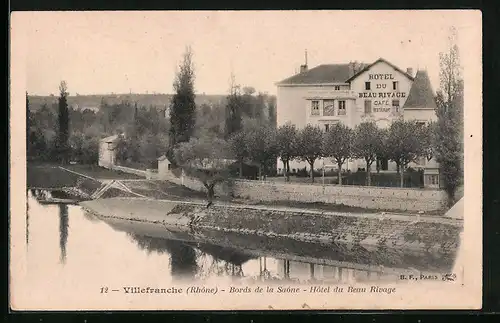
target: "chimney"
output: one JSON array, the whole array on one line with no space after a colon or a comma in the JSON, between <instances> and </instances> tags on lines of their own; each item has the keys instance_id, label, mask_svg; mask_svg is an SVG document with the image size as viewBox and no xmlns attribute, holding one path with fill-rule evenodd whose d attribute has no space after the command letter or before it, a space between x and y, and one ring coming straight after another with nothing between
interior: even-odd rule
<instances>
[{"instance_id":1,"label":"chimney","mask_svg":"<svg viewBox=\"0 0 500 323\"><path fill-rule=\"evenodd\" d=\"M363 64L361 62L355 61L354 64L354 68L355 74L361 71L363 67Z\"/></svg>"},{"instance_id":2,"label":"chimney","mask_svg":"<svg viewBox=\"0 0 500 323\"><path fill-rule=\"evenodd\" d=\"M349 65L349 72L350 76L352 76L356 74L356 63L351 61L348 65Z\"/></svg>"},{"instance_id":3,"label":"chimney","mask_svg":"<svg viewBox=\"0 0 500 323\"><path fill-rule=\"evenodd\" d=\"M413 77L413 68L409 67L407 69L407 74L408 74Z\"/></svg>"},{"instance_id":4,"label":"chimney","mask_svg":"<svg viewBox=\"0 0 500 323\"><path fill-rule=\"evenodd\" d=\"M308 69L307 54L307 50L305 50L305 64L300 66L300 73L303 73L307 71Z\"/></svg>"}]
</instances>

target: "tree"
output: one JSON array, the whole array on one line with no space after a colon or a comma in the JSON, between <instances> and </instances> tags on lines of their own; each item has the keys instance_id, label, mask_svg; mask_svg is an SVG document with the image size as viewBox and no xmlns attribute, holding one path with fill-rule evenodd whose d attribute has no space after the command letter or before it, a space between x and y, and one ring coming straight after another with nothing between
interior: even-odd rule
<instances>
[{"instance_id":1,"label":"tree","mask_svg":"<svg viewBox=\"0 0 500 323\"><path fill-rule=\"evenodd\" d=\"M32 123L31 120L32 116L30 110L30 106L28 94L26 91L26 151L27 157L31 157L35 155L35 152L33 151L37 141L38 141L38 137L35 131L32 131L31 127Z\"/></svg>"},{"instance_id":2,"label":"tree","mask_svg":"<svg viewBox=\"0 0 500 323\"><path fill-rule=\"evenodd\" d=\"M296 152L295 148L298 137L298 132L295 126L290 123L286 123L285 125L280 126L277 130L277 151L280 158L283 164L283 171L288 182L290 178L289 175L290 170L289 161L296 157Z\"/></svg>"},{"instance_id":3,"label":"tree","mask_svg":"<svg viewBox=\"0 0 500 323\"><path fill-rule=\"evenodd\" d=\"M421 141L422 146L422 150L425 158L429 161L434 157L435 153L435 148L437 143L436 138L438 127L437 129L438 124L433 121L421 127L421 132L418 134Z\"/></svg>"},{"instance_id":4,"label":"tree","mask_svg":"<svg viewBox=\"0 0 500 323\"><path fill-rule=\"evenodd\" d=\"M184 171L187 175L195 177L203 184L207 191L207 198L210 204L215 196L215 188L216 184L221 183L228 180L229 176L229 166L231 162L227 147L227 142L221 139L214 137L207 137L203 138L191 138L189 142L180 143L174 151L174 155L177 163Z\"/></svg>"},{"instance_id":5,"label":"tree","mask_svg":"<svg viewBox=\"0 0 500 323\"><path fill-rule=\"evenodd\" d=\"M342 123L337 123L332 125L328 131L324 134L323 145L323 154L325 157L329 157L333 158L336 163L338 167L338 181L339 185L342 185L342 166L348 158L352 158L352 143L355 136L353 130Z\"/></svg>"},{"instance_id":6,"label":"tree","mask_svg":"<svg viewBox=\"0 0 500 323\"><path fill-rule=\"evenodd\" d=\"M222 138L225 136L224 130L225 115L224 117L225 110L224 112L225 107L222 107L216 104L213 108L206 104L202 104L198 110L198 116L196 122L196 127L194 135L195 137L200 138L207 136L214 136Z\"/></svg>"},{"instance_id":7,"label":"tree","mask_svg":"<svg viewBox=\"0 0 500 323\"><path fill-rule=\"evenodd\" d=\"M141 121L139 117L137 102L136 102L134 106L133 121L133 127L131 136L137 138L142 129L141 128Z\"/></svg>"},{"instance_id":8,"label":"tree","mask_svg":"<svg viewBox=\"0 0 500 323\"><path fill-rule=\"evenodd\" d=\"M28 149L28 147L29 139L31 131L30 132L31 124L31 117L29 101L28 93L26 91L26 144Z\"/></svg>"},{"instance_id":9,"label":"tree","mask_svg":"<svg viewBox=\"0 0 500 323\"><path fill-rule=\"evenodd\" d=\"M437 110L436 112L438 119L436 128L434 144L436 159L440 166L440 171L443 181L443 185L448 197L448 206L452 206L455 201L455 194L456 190L461 184L463 180L463 87L463 81L461 75L461 68L456 31L452 28L449 40L449 48L447 53L440 53L440 89L437 94L436 98Z\"/></svg>"},{"instance_id":10,"label":"tree","mask_svg":"<svg viewBox=\"0 0 500 323\"><path fill-rule=\"evenodd\" d=\"M239 178L242 178L243 172L243 164L245 160L249 158L249 155L247 147L247 138L246 133L242 130L232 135L229 140L229 146L233 155L237 161L239 165Z\"/></svg>"},{"instance_id":11,"label":"tree","mask_svg":"<svg viewBox=\"0 0 500 323\"><path fill-rule=\"evenodd\" d=\"M240 91L240 86L235 84L234 75L231 75L230 93L227 98L226 109L226 122L225 126L226 132L225 131L226 138L230 138L234 134L241 130L242 126L242 110L243 100Z\"/></svg>"},{"instance_id":12,"label":"tree","mask_svg":"<svg viewBox=\"0 0 500 323\"><path fill-rule=\"evenodd\" d=\"M58 101L58 121L57 146L57 150L59 157L60 162L64 164L68 163L69 155L69 149L68 145L69 135L69 115L67 97L68 97L67 86L65 81L61 81L59 88L60 94Z\"/></svg>"},{"instance_id":13,"label":"tree","mask_svg":"<svg viewBox=\"0 0 500 323\"><path fill-rule=\"evenodd\" d=\"M175 92L170 105L170 147L169 151L175 148L177 144L189 141L193 133L196 120L196 109L194 87L194 78L195 78L193 62L192 61L192 52L190 47L188 47L184 54L183 62L181 63L173 85Z\"/></svg>"},{"instance_id":14,"label":"tree","mask_svg":"<svg viewBox=\"0 0 500 323\"><path fill-rule=\"evenodd\" d=\"M267 176L269 168L277 156L276 133L275 129L267 125L261 125L259 126L249 127L247 131L246 138L245 140L248 153L250 159L259 165L259 178Z\"/></svg>"},{"instance_id":15,"label":"tree","mask_svg":"<svg viewBox=\"0 0 500 323\"><path fill-rule=\"evenodd\" d=\"M322 150L323 146L323 131L319 127L308 124L299 132L296 143L297 143L296 148L297 154L300 159L308 162L310 166L310 170L311 182L315 183L314 182L314 164L316 160L322 156L323 152Z\"/></svg>"},{"instance_id":16,"label":"tree","mask_svg":"<svg viewBox=\"0 0 500 323\"><path fill-rule=\"evenodd\" d=\"M129 143L125 138L121 137L120 137L118 141L115 149L116 153L116 158L119 164L123 164L128 160Z\"/></svg>"},{"instance_id":17,"label":"tree","mask_svg":"<svg viewBox=\"0 0 500 323\"><path fill-rule=\"evenodd\" d=\"M404 188L404 170L410 162L415 162L419 156L424 155L423 146L419 134L421 131L421 126L414 121L395 120L390 126L387 139L388 157L400 167L400 186Z\"/></svg>"},{"instance_id":18,"label":"tree","mask_svg":"<svg viewBox=\"0 0 500 323\"><path fill-rule=\"evenodd\" d=\"M364 122L356 126L353 144L353 155L357 158L365 159L366 167L366 183L369 187L371 184L371 166L376 159L384 154L384 136L382 131L378 128L374 122Z\"/></svg>"},{"instance_id":19,"label":"tree","mask_svg":"<svg viewBox=\"0 0 500 323\"><path fill-rule=\"evenodd\" d=\"M274 127L276 127L277 123L276 106L276 97L274 96L269 96L267 102L269 108L268 113L268 120L270 125Z\"/></svg>"}]
</instances>

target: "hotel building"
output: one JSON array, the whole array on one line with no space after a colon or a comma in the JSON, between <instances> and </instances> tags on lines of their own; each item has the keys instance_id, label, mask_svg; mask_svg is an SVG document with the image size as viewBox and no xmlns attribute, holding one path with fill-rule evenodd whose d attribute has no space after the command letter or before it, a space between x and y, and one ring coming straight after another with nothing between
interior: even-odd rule
<instances>
[{"instance_id":1,"label":"hotel building","mask_svg":"<svg viewBox=\"0 0 500 323\"><path fill-rule=\"evenodd\" d=\"M364 121L373 121L381 128L388 128L392 121L400 118L425 123L437 120L434 96L428 75L425 70L418 70L415 75L411 67L403 70L382 58L370 64L353 62L346 64L323 64L308 70L307 63L302 65L299 73L277 83L277 124L280 126L289 122L295 125L299 129L309 124L316 125L327 131L332 124L341 122L352 128ZM408 165L414 168L424 168L424 186L435 187L439 185L438 167L435 161L422 158L418 162ZM395 172L397 167L394 162L381 158L376 161L380 171ZM344 164L343 168L355 171L366 166L364 160L351 160ZM290 162L290 169L309 168L308 163L295 160ZM315 168L321 169L324 164L331 168L336 169L332 160L320 160L315 163ZM278 162L278 171L281 172L282 163ZM372 166L372 171L375 171L375 162Z\"/></svg>"}]
</instances>

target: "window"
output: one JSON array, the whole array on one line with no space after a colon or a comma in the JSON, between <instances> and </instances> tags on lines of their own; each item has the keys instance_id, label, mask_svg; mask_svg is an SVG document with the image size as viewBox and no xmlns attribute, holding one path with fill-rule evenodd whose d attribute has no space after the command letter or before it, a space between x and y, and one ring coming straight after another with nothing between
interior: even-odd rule
<instances>
[{"instance_id":1,"label":"window","mask_svg":"<svg viewBox=\"0 0 500 323\"><path fill-rule=\"evenodd\" d=\"M329 124L325 124L325 132L328 132L329 131L329 127L330 125Z\"/></svg>"},{"instance_id":2,"label":"window","mask_svg":"<svg viewBox=\"0 0 500 323\"><path fill-rule=\"evenodd\" d=\"M340 101L338 101L338 115L346 115L346 101L342 100Z\"/></svg>"},{"instance_id":3,"label":"window","mask_svg":"<svg viewBox=\"0 0 500 323\"><path fill-rule=\"evenodd\" d=\"M170 170L171 170L171 164L167 164L167 169Z\"/></svg>"},{"instance_id":4,"label":"window","mask_svg":"<svg viewBox=\"0 0 500 323\"><path fill-rule=\"evenodd\" d=\"M438 175L427 175L427 184L432 185L439 185L439 180Z\"/></svg>"},{"instance_id":5,"label":"window","mask_svg":"<svg viewBox=\"0 0 500 323\"><path fill-rule=\"evenodd\" d=\"M338 86L334 86L334 90L339 91L340 90L340 86L336 85Z\"/></svg>"},{"instance_id":6,"label":"window","mask_svg":"<svg viewBox=\"0 0 500 323\"><path fill-rule=\"evenodd\" d=\"M326 116L334 116L334 100L324 100L323 103L323 115Z\"/></svg>"},{"instance_id":7,"label":"window","mask_svg":"<svg viewBox=\"0 0 500 323\"><path fill-rule=\"evenodd\" d=\"M399 100L392 100L392 105L394 112L399 112L400 102Z\"/></svg>"},{"instance_id":8,"label":"window","mask_svg":"<svg viewBox=\"0 0 500 323\"><path fill-rule=\"evenodd\" d=\"M393 90L397 91L398 89L398 82L397 81L393 81Z\"/></svg>"},{"instance_id":9,"label":"window","mask_svg":"<svg viewBox=\"0 0 500 323\"><path fill-rule=\"evenodd\" d=\"M319 115L319 101L311 101L311 114L314 115Z\"/></svg>"},{"instance_id":10,"label":"window","mask_svg":"<svg viewBox=\"0 0 500 323\"><path fill-rule=\"evenodd\" d=\"M365 90L371 90L371 86L370 82L365 82Z\"/></svg>"},{"instance_id":11,"label":"window","mask_svg":"<svg viewBox=\"0 0 500 323\"><path fill-rule=\"evenodd\" d=\"M364 103L364 113L367 114L371 114L371 100L365 100Z\"/></svg>"}]
</instances>

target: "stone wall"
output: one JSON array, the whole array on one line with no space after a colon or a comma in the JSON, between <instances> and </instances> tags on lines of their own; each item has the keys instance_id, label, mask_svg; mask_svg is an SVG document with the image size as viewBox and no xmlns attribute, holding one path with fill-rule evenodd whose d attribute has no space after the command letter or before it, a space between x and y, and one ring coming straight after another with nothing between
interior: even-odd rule
<instances>
[{"instance_id":1,"label":"stone wall","mask_svg":"<svg viewBox=\"0 0 500 323\"><path fill-rule=\"evenodd\" d=\"M237 180L233 186L234 195L238 197L264 201L282 200L306 202L316 202L332 204L342 204L351 206L375 209L411 211L431 211L443 209L445 198L444 192L437 190L419 189L374 187L360 186L316 185L297 183L279 183L267 181L243 181Z\"/></svg>"},{"instance_id":2,"label":"stone wall","mask_svg":"<svg viewBox=\"0 0 500 323\"><path fill-rule=\"evenodd\" d=\"M310 203L317 202L331 204L343 204L348 206L386 210L393 210L415 212L422 211L426 212L444 209L446 197L444 192L440 190L427 189L393 188L358 186L314 185L303 183L280 183L269 181L236 180L231 184L225 184L216 186L216 196L226 196L231 194L235 197L260 201L289 201ZM159 179L167 180L197 191L205 191L204 187L198 180L185 176L177 177L170 172L160 172Z\"/></svg>"},{"instance_id":3,"label":"stone wall","mask_svg":"<svg viewBox=\"0 0 500 323\"><path fill-rule=\"evenodd\" d=\"M301 210L264 208L241 206L230 206L214 205L209 208L191 203L179 204L170 210L168 216L176 216L180 214L189 215L192 219L191 226L194 230L204 228L213 230L272 237L285 237L302 241L341 245L358 245L368 249L373 248L393 248L445 255L454 254L458 247L463 226L462 221L451 219L430 218L407 216L395 216L387 217L374 215L348 214L333 212L299 211Z\"/></svg>"}]
</instances>

